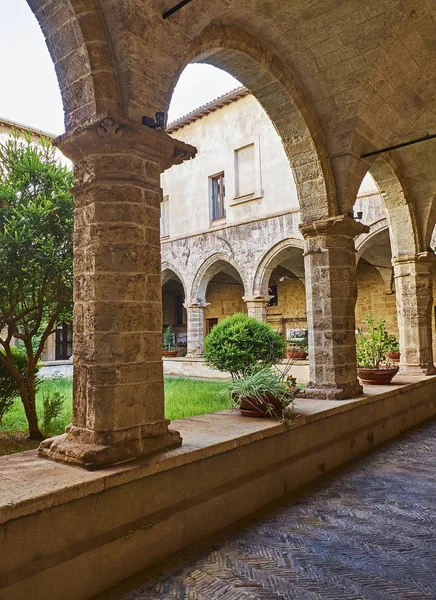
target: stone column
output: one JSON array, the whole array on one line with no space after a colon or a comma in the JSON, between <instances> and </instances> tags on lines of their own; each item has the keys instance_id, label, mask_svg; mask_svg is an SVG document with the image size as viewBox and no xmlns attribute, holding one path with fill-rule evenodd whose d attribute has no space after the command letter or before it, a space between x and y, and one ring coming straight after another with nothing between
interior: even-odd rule
<instances>
[{"instance_id":1,"label":"stone column","mask_svg":"<svg viewBox=\"0 0 436 600\"><path fill-rule=\"evenodd\" d=\"M393 267L396 292L397 312L401 358L400 359L400 372L409 375L430 375L436 373L433 361L432 334L433 288L433 266L435 255L430 251L413 255L394 257L392 261Z\"/></svg>"},{"instance_id":2,"label":"stone column","mask_svg":"<svg viewBox=\"0 0 436 600\"><path fill-rule=\"evenodd\" d=\"M247 310L247 314L252 317L253 317L262 322L267 322L267 304L270 298L261 296L256 296L250 297L244 296L243 299L246 304Z\"/></svg>"},{"instance_id":3,"label":"stone column","mask_svg":"<svg viewBox=\"0 0 436 600\"><path fill-rule=\"evenodd\" d=\"M203 356L204 348L204 315L205 309L208 303L185 303L184 305L187 311L187 352L186 356L189 358L199 358Z\"/></svg>"},{"instance_id":4,"label":"stone column","mask_svg":"<svg viewBox=\"0 0 436 600\"><path fill-rule=\"evenodd\" d=\"M305 393L309 397L329 399L345 399L354 397L362 393L362 388L358 382L356 369L355 320L355 307L357 296L356 267L354 236L370 229L347 216L342 215L301 225L300 229L305 239L304 250L307 311L309 338L309 354L310 382Z\"/></svg>"},{"instance_id":5,"label":"stone column","mask_svg":"<svg viewBox=\"0 0 436 600\"><path fill-rule=\"evenodd\" d=\"M58 138L57 142L62 151L75 163L74 212L74 373L72 425L66 427L66 434L44 441L38 450L41 456L94 469L136 458L179 445L181 441L179 433L168 429L169 422L164 418L163 370L161 356L161 291L159 218L161 197L160 174L163 170L194 155L196 150L166 135L125 119L108 117Z\"/></svg>"}]
</instances>

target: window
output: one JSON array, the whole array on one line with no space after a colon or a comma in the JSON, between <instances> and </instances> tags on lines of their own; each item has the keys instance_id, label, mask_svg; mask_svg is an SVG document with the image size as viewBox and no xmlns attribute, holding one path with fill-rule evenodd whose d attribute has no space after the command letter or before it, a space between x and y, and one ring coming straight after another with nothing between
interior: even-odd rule
<instances>
[{"instance_id":1,"label":"window","mask_svg":"<svg viewBox=\"0 0 436 600\"><path fill-rule=\"evenodd\" d=\"M161 237L165 237L169 236L169 195L165 195L161 203L161 210L160 229L160 233Z\"/></svg>"},{"instance_id":2,"label":"window","mask_svg":"<svg viewBox=\"0 0 436 600\"><path fill-rule=\"evenodd\" d=\"M277 307L278 305L278 290L276 285L273 285L268 288L268 292L270 296L270 299L267 305L267 306L272 307Z\"/></svg>"},{"instance_id":3,"label":"window","mask_svg":"<svg viewBox=\"0 0 436 600\"><path fill-rule=\"evenodd\" d=\"M255 192L256 184L255 177L254 144L250 144L246 146L235 150L235 154L236 196L245 196L249 194L253 194Z\"/></svg>"},{"instance_id":4,"label":"window","mask_svg":"<svg viewBox=\"0 0 436 600\"><path fill-rule=\"evenodd\" d=\"M241 140L234 150L234 196L230 204L233 205L263 198L261 171L260 136L254 138Z\"/></svg>"},{"instance_id":5,"label":"window","mask_svg":"<svg viewBox=\"0 0 436 600\"><path fill-rule=\"evenodd\" d=\"M68 360L71 356L73 352L72 349L72 342L73 336L72 325L64 322L58 324L56 328L55 341L55 360Z\"/></svg>"},{"instance_id":6,"label":"window","mask_svg":"<svg viewBox=\"0 0 436 600\"><path fill-rule=\"evenodd\" d=\"M224 197L225 199L225 183L224 172L211 178L211 207L212 221L225 218Z\"/></svg>"},{"instance_id":7,"label":"window","mask_svg":"<svg viewBox=\"0 0 436 600\"><path fill-rule=\"evenodd\" d=\"M218 323L218 319L216 318L210 318L206 319L206 335L208 335L211 331Z\"/></svg>"}]
</instances>

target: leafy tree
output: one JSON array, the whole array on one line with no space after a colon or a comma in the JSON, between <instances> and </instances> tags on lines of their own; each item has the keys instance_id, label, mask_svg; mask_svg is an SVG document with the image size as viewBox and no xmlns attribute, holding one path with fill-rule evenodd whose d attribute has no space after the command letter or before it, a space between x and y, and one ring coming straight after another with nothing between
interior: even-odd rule
<instances>
[{"instance_id":1,"label":"leafy tree","mask_svg":"<svg viewBox=\"0 0 436 600\"><path fill-rule=\"evenodd\" d=\"M12 408L15 399L19 394L17 382L11 375L2 362L0 362L0 424L4 415ZM27 357L25 352L16 348L12 347L11 350L12 359L17 370L23 375L25 374L27 365ZM38 366L35 373L35 387L38 383L37 376Z\"/></svg>"},{"instance_id":2,"label":"leafy tree","mask_svg":"<svg viewBox=\"0 0 436 600\"><path fill-rule=\"evenodd\" d=\"M72 301L72 241L73 219L72 200L69 190L72 185L72 172L59 162L49 139L43 139L38 143L32 142L28 133L22 139L17 131L12 136L0 144L0 348L0 363L16 382L28 422L30 439L43 438L38 426L36 410L36 374L40 357L47 339L55 330L56 325L59 321L71 319ZM13 350L16 340L20 340L19 345L26 350L27 361L25 372L19 370L13 360Z\"/></svg>"},{"instance_id":3,"label":"leafy tree","mask_svg":"<svg viewBox=\"0 0 436 600\"><path fill-rule=\"evenodd\" d=\"M282 337L268 325L244 314L234 314L215 326L205 340L205 362L210 366L218 370L231 373L233 379L240 379L256 368L268 367L280 361L284 354L286 343Z\"/></svg>"}]
</instances>

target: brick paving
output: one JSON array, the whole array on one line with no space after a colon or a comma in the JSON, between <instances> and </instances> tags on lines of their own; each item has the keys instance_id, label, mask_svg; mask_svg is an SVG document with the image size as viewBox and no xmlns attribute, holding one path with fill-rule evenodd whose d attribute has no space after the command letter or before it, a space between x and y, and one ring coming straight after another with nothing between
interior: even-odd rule
<instances>
[{"instance_id":1,"label":"brick paving","mask_svg":"<svg viewBox=\"0 0 436 600\"><path fill-rule=\"evenodd\" d=\"M370 455L304 489L298 496L293 496L162 562L98 596L98 600L253 600L258 599L345 600L403 600L436 598L436 420L386 445Z\"/></svg>"}]
</instances>

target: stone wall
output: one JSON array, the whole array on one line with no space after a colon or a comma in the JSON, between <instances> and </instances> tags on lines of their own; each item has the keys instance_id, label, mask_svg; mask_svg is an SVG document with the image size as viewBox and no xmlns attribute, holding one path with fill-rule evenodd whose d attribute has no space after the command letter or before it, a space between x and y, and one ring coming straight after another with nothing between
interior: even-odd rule
<instances>
[{"instance_id":1,"label":"stone wall","mask_svg":"<svg viewBox=\"0 0 436 600\"><path fill-rule=\"evenodd\" d=\"M377 320L384 318L386 321L387 330L398 338L398 331L396 307L396 295L387 288L380 274L374 266L360 260L357 269L358 296L356 306L356 327L362 327L364 318L371 312Z\"/></svg>"},{"instance_id":2,"label":"stone wall","mask_svg":"<svg viewBox=\"0 0 436 600\"><path fill-rule=\"evenodd\" d=\"M226 317L236 313L246 313L246 307L242 298L244 294L243 286L237 283L226 283L212 282L208 285L206 298L209 303L205 310L205 319L216 318L219 322Z\"/></svg>"}]
</instances>

